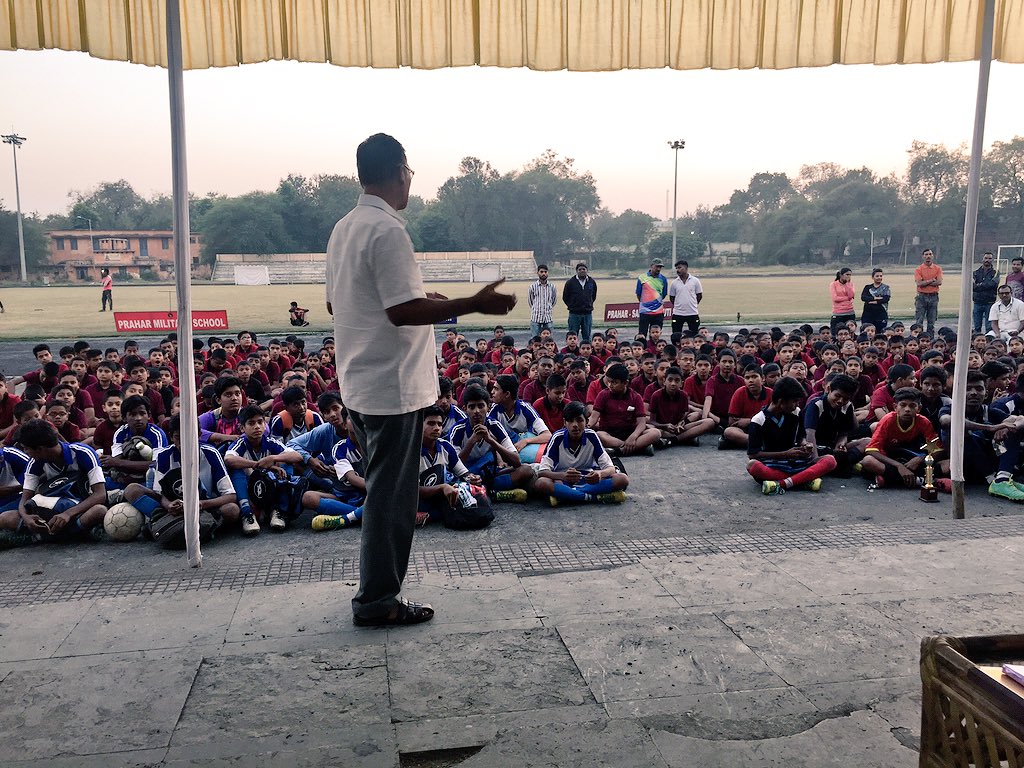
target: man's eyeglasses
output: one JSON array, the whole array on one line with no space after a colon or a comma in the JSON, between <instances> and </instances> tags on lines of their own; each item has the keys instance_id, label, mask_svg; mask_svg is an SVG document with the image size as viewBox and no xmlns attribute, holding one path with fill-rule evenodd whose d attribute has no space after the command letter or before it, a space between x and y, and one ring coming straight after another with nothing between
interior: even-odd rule
<instances>
[{"instance_id":1,"label":"man's eyeglasses","mask_svg":"<svg viewBox=\"0 0 1024 768\"><path fill-rule=\"evenodd\" d=\"M415 175L415 171L412 169L406 164L402 164L402 166L401 167L409 173L410 177L412 177Z\"/></svg>"}]
</instances>

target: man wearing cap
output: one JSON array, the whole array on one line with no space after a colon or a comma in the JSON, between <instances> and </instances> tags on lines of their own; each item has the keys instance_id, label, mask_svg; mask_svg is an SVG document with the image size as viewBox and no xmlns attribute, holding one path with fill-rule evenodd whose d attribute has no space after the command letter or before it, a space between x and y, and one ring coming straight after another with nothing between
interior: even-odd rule
<instances>
[{"instance_id":1,"label":"man wearing cap","mask_svg":"<svg viewBox=\"0 0 1024 768\"><path fill-rule=\"evenodd\" d=\"M698 306L702 299L702 286L699 280L688 273L688 261L680 260L675 263L677 278L673 280L669 292L669 297L672 302L672 334L681 333L685 323L687 330L686 335L691 338L696 336L700 326L700 320Z\"/></svg>"},{"instance_id":2,"label":"man wearing cap","mask_svg":"<svg viewBox=\"0 0 1024 768\"><path fill-rule=\"evenodd\" d=\"M636 286L636 296L639 303L639 333L646 337L651 326L663 327L664 309L663 303L668 291L668 281L661 273L663 261L657 258L652 260L649 271L638 278Z\"/></svg>"}]
</instances>

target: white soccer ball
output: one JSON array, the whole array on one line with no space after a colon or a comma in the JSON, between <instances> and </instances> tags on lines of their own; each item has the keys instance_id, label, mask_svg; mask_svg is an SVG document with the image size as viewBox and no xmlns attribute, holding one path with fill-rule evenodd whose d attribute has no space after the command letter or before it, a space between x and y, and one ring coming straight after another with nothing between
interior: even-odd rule
<instances>
[{"instance_id":1,"label":"white soccer ball","mask_svg":"<svg viewBox=\"0 0 1024 768\"><path fill-rule=\"evenodd\" d=\"M104 528L106 532L113 540L121 542L132 541L138 536L142 529L144 518L143 514L131 504L127 502L121 502L110 507L104 518Z\"/></svg>"},{"instance_id":2,"label":"white soccer ball","mask_svg":"<svg viewBox=\"0 0 1024 768\"><path fill-rule=\"evenodd\" d=\"M148 445L140 445L138 452L142 460L148 461L152 459L154 455L154 451L152 447Z\"/></svg>"}]
</instances>

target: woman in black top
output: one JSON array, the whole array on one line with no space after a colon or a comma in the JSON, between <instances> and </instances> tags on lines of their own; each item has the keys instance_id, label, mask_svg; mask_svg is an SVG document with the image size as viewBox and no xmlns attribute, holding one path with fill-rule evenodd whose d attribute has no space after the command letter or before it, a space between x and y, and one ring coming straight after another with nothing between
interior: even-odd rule
<instances>
[{"instance_id":1,"label":"woman in black top","mask_svg":"<svg viewBox=\"0 0 1024 768\"><path fill-rule=\"evenodd\" d=\"M872 282L864 287L860 298L864 304L861 320L862 324L873 324L879 334L884 331L888 322L888 312L887 307L891 297L890 287L883 282L883 272L882 268L877 267L872 270Z\"/></svg>"}]
</instances>

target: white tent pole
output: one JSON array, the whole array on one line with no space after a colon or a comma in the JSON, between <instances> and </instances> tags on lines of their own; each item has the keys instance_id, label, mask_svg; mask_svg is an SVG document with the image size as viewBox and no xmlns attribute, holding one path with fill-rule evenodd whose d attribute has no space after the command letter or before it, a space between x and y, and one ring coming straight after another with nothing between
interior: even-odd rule
<instances>
[{"instance_id":1,"label":"white tent pole","mask_svg":"<svg viewBox=\"0 0 1024 768\"><path fill-rule=\"evenodd\" d=\"M954 518L961 519L965 517L963 459L965 428L965 410L967 371L966 363L971 341L971 278L975 245L979 198L980 176L990 71L992 58L994 19L996 0L985 0L974 129L972 141L964 231L961 282L951 425L951 472L953 483L953 500Z\"/></svg>"},{"instance_id":2,"label":"white tent pole","mask_svg":"<svg viewBox=\"0 0 1024 768\"><path fill-rule=\"evenodd\" d=\"M168 70L172 161L174 224L173 234L178 320L178 348L177 367L179 380L181 456L187 558L191 567L200 567L202 562L199 538L199 508L198 487L199 441L192 343L193 339L191 308L191 259L187 168L184 115L182 43L179 0L166 0L167 66Z\"/></svg>"}]
</instances>

